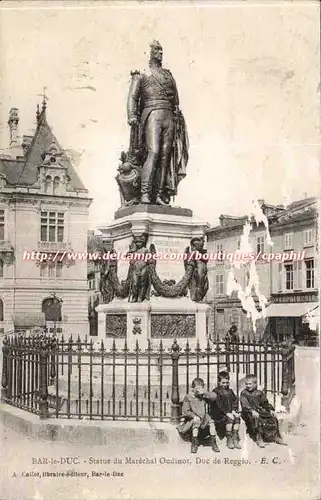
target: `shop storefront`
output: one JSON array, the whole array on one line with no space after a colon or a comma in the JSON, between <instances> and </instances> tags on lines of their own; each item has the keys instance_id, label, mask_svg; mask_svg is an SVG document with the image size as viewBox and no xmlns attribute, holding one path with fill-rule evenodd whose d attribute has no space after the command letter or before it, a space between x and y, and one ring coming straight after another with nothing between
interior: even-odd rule
<instances>
[{"instance_id":1,"label":"shop storefront","mask_svg":"<svg viewBox=\"0 0 321 500\"><path fill-rule=\"evenodd\" d=\"M266 310L266 315L269 320L269 330L271 338L279 342L290 340L299 345L318 345L319 315L319 305L317 293L308 293L306 294L282 294L272 297L273 303L268 306Z\"/></svg>"}]
</instances>

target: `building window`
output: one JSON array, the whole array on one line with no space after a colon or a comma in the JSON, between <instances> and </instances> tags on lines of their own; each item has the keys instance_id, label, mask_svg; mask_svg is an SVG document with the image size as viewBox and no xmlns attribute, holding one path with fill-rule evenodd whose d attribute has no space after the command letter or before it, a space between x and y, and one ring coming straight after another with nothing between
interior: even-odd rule
<instances>
[{"instance_id":1,"label":"building window","mask_svg":"<svg viewBox=\"0 0 321 500\"><path fill-rule=\"evenodd\" d=\"M3 278L3 262L0 258L0 278Z\"/></svg>"},{"instance_id":2,"label":"building window","mask_svg":"<svg viewBox=\"0 0 321 500\"><path fill-rule=\"evenodd\" d=\"M62 276L62 272L63 264L61 262L57 262L56 265L56 278L61 278Z\"/></svg>"},{"instance_id":3,"label":"building window","mask_svg":"<svg viewBox=\"0 0 321 500\"><path fill-rule=\"evenodd\" d=\"M220 295L224 294L224 275L222 274L217 274L215 278L215 289L216 295Z\"/></svg>"},{"instance_id":4,"label":"building window","mask_svg":"<svg viewBox=\"0 0 321 500\"><path fill-rule=\"evenodd\" d=\"M257 253L264 252L264 236L260 236L258 237L257 238Z\"/></svg>"},{"instance_id":5,"label":"building window","mask_svg":"<svg viewBox=\"0 0 321 500\"><path fill-rule=\"evenodd\" d=\"M0 210L0 240L4 240L5 238L5 215L4 210Z\"/></svg>"},{"instance_id":6,"label":"building window","mask_svg":"<svg viewBox=\"0 0 321 500\"><path fill-rule=\"evenodd\" d=\"M223 259L223 254L222 256L223 250L223 244L217 244L217 259L218 261L222 261Z\"/></svg>"},{"instance_id":7,"label":"building window","mask_svg":"<svg viewBox=\"0 0 321 500\"><path fill-rule=\"evenodd\" d=\"M56 297L46 298L42 303L42 311L45 315L45 318L46 322L59 322L62 320L61 307L61 300Z\"/></svg>"},{"instance_id":8,"label":"building window","mask_svg":"<svg viewBox=\"0 0 321 500\"><path fill-rule=\"evenodd\" d=\"M46 194L51 194L52 186L52 177L49 175L47 175L45 181L45 185L44 189Z\"/></svg>"},{"instance_id":9,"label":"building window","mask_svg":"<svg viewBox=\"0 0 321 500\"><path fill-rule=\"evenodd\" d=\"M59 191L60 179L60 178L56 176L55 178L54 176L53 187L53 195L57 195L58 191Z\"/></svg>"},{"instance_id":10,"label":"building window","mask_svg":"<svg viewBox=\"0 0 321 500\"><path fill-rule=\"evenodd\" d=\"M241 244L241 240L237 240L237 250L240 250Z\"/></svg>"},{"instance_id":11,"label":"building window","mask_svg":"<svg viewBox=\"0 0 321 500\"><path fill-rule=\"evenodd\" d=\"M62 242L64 237L64 213L59 212L55 212L41 211L41 241L58 242Z\"/></svg>"},{"instance_id":12,"label":"building window","mask_svg":"<svg viewBox=\"0 0 321 500\"><path fill-rule=\"evenodd\" d=\"M60 262L52 263L54 262L49 262L47 263L41 263L40 268L40 277L45 278L53 279L57 278L61 278L62 274L62 263Z\"/></svg>"},{"instance_id":13,"label":"building window","mask_svg":"<svg viewBox=\"0 0 321 500\"><path fill-rule=\"evenodd\" d=\"M293 264L287 264L285 265L286 281L286 290L293 290Z\"/></svg>"},{"instance_id":14,"label":"building window","mask_svg":"<svg viewBox=\"0 0 321 500\"><path fill-rule=\"evenodd\" d=\"M313 229L308 229L304 231L304 246L314 245L313 244Z\"/></svg>"},{"instance_id":15,"label":"building window","mask_svg":"<svg viewBox=\"0 0 321 500\"><path fill-rule=\"evenodd\" d=\"M284 236L284 248L285 250L294 248L293 247L292 238L292 233L285 233Z\"/></svg>"},{"instance_id":16,"label":"building window","mask_svg":"<svg viewBox=\"0 0 321 500\"><path fill-rule=\"evenodd\" d=\"M0 298L0 321L4 321L4 305L2 300Z\"/></svg>"},{"instance_id":17,"label":"building window","mask_svg":"<svg viewBox=\"0 0 321 500\"><path fill-rule=\"evenodd\" d=\"M315 284L314 283L314 259L310 259L305 261L306 269L306 287L307 289L314 288Z\"/></svg>"}]
</instances>

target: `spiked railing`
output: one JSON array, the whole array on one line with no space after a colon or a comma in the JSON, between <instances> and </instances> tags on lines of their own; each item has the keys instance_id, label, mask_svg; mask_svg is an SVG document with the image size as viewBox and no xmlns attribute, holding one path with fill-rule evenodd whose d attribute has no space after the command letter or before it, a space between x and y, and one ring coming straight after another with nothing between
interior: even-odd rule
<instances>
[{"instance_id":1,"label":"spiked railing","mask_svg":"<svg viewBox=\"0 0 321 500\"><path fill-rule=\"evenodd\" d=\"M229 370L232 386L238 396L243 388L246 374L253 373L273 405L281 404L288 410L295 391L294 346L248 341L243 338L233 344L229 341L208 341L204 349L197 343L195 348L191 348L188 339L185 343L174 339L171 348L164 348L162 338L159 343L149 339L146 349L142 349L137 340L133 348L129 349L126 339L122 348L114 341L110 349L106 348L103 340L94 343L93 339L69 338L50 336L43 333L31 336L15 335L4 338L2 348L3 357L1 398L3 402L37 414L43 419L51 417L61 418L162 421L169 421L176 425L181 419L181 402L184 395L189 392L192 380L196 377L203 378L207 391L215 387L219 370Z\"/></svg>"}]
</instances>

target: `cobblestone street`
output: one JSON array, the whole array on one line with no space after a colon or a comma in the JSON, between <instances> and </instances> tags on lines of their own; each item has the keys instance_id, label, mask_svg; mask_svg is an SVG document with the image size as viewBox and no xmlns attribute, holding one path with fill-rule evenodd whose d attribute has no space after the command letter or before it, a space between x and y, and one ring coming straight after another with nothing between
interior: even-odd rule
<instances>
[{"instance_id":1,"label":"cobblestone street","mask_svg":"<svg viewBox=\"0 0 321 500\"><path fill-rule=\"evenodd\" d=\"M85 446L80 443L76 444L53 443L34 441L13 431L2 429L1 467L2 487L2 500L69 500L76 499L83 500L127 498L154 499L245 499L264 500L269 499L306 500L319 498L319 363L317 350L300 349L296 361L297 383L297 393L303 404L300 424L292 434L286 436L287 448L270 443L263 451L243 436L243 450L227 450L224 442L221 443L221 454L215 454L208 448L200 448L197 456L189 454L189 444L179 442L177 446L155 445L135 449L129 441L124 447L115 442L107 446ZM32 464L32 457L45 457L57 459L68 456L79 457L79 465L56 465ZM58 478L32 477L33 473L54 472L68 472L85 473L84 477ZM110 464L90 464L90 458L110 460ZM147 464L136 464L135 459L149 459ZM92 470L95 474L109 472L111 476L92 476ZM125 464L127 456L132 464Z\"/></svg>"}]
</instances>

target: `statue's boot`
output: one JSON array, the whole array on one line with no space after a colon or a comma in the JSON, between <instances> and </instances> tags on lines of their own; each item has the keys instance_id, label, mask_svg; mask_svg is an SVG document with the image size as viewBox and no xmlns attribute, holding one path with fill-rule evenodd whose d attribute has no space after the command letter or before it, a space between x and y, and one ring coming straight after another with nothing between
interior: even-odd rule
<instances>
[{"instance_id":1,"label":"statue's boot","mask_svg":"<svg viewBox=\"0 0 321 500\"><path fill-rule=\"evenodd\" d=\"M160 195L157 195L156 200L156 204L159 205L165 206L167 205L163 200Z\"/></svg>"},{"instance_id":2,"label":"statue's boot","mask_svg":"<svg viewBox=\"0 0 321 500\"><path fill-rule=\"evenodd\" d=\"M150 204L151 202L150 197L147 193L143 193L145 194L142 194L141 199L141 204Z\"/></svg>"}]
</instances>

